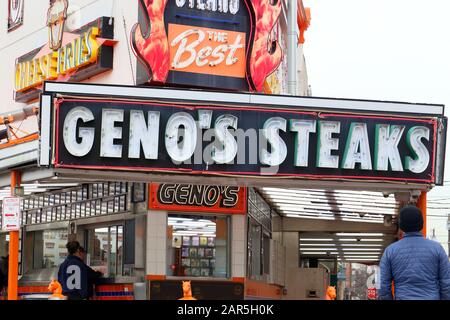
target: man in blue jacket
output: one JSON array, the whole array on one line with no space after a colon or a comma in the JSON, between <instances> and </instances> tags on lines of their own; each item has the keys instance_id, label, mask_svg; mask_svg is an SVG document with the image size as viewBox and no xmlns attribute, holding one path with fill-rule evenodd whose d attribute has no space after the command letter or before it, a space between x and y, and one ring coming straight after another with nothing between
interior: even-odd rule
<instances>
[{"instance_id":1,"label":"man in blue jacket","mask_svg":"<svg viewBox=\"0 0 450 320\"><path fill-rule=\"evenodd\" d=\"M69 300L87 300L90 296L90 292L91 282L94 276L90 273L96 273L86 265L83 260L83 250L78 241L71 241L66 245L69 255L61 265L60 265L58 273L58 280L63 289L63 295L67 296ZM95 277L99 277L101 273L95 275Z\"/></svg>"},{"instance_id":2,"label":"man in blue jacket","mask_svg":"<svg viewBox=\"0 0 450 320\"><path fill-rule=\"evenodd\" d=\"M381 280L381 286L379 294L379 300L391 300L395 298L397 300L450 300L450 265L449 260L442 246L437 242L431 240L425 239L421 232L423 228L423 219L422 212L416 206L407 206L400 211L399 218L399 227L404 233L403 239L387 247L380 262ZM394 297L392 293L392 281L394 284Z\"/></svg>"}]
</instances>

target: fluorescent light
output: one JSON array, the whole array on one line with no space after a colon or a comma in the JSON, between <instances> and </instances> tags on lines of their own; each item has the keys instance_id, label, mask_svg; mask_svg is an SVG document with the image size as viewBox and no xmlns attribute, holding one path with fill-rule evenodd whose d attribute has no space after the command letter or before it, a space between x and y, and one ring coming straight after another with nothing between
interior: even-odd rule
<instances>
[{"instance_id":1,"label":"fluorescent light","mask_svg":"<svg viewBox=\"0 0 450 320\"><path fill-rule=\"evenodd\" d=\"M323 245L330 246L335 246L335 244L330 244L316 243L312 243L304 244L300 243L300 247L305 246L325 246Z\"/></svg>"},{"instance_id":2,"label":"fluorescent light","mask_svg":"<svg viewBox=\"0 0 450 320\"><path fill-rule=\"evenodd\" d=\"M346 242L358 242L356 241L365 242L382 242L386 240L382 239L360 239L352 238L344 239L346 238L341 238L337 240L339 241Z\"/></svg>"},{"instance_id":3,"label":"fluorescent light","mask_svg":"<svg viewBox=\"0 0 450 320\"><path fill-rule=\"evenodd\" d=\"M340 246L347 247L383 247L383 245L379 244L340 244Z\"/></svg>"},{"instance_id":4,"label":"fluorescent light","mask_svg":"<svg viewBox=\"0 0 450 320\"><path fill-rule=\"evenodd\" d=\"M301 255L336 255L339 253L337 252L300 252Z\"/></svg>"},{"instance_id":5,"label":"fluorescent light","mask_svg":"<svg viewBox=\"0 0 450 320\"><path fill-rule=\"evenodd\" d=\"M335 239L329 238L300 238L300 241L332 241Z\"/></svg>"},{"instance_id":6,"label":"fluorescent light","mask_svg":"<svg viewBox=\"0 0 450 320\"><path fill-rule=\"evenodd\" d=\"M335 251L338 249L334 248L303 248L300 250L305 251L315 251L313 250L320 251Z\"/></svg>"},{"instance_id":7,"label":"fluorescent light","mask_svg":"<svg viewBox=\"0 0 450 320\"><path fill-rule=\"evenodd\" d=\"M359 259L353 258L351 259L345 259L343 260L352 261L377 261L380 259L367 259L369 258Z\"/></svg>"},{"instance_id":8,"label":"fluorescent light","mask_svg":"<svg viewBox=\"0 0 450 320\"><path fill-rule=\"evenodd\" d=\"M344 236L342 237L349 236L355 237L364 236L376 236L380 237L384 235L383 233L336 233L337 236Z\"/></svg>"}]
</instances>

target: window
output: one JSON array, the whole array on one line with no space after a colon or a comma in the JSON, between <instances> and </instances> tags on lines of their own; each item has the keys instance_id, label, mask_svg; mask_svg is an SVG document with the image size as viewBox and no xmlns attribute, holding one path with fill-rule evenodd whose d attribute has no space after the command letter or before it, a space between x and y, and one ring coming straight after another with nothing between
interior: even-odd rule
<instances>
[{"instance_id":1,"label":"window","mask_svg":"<svg viewBox=\"0 0 450 320\"><path fill-rule=\"evenodd\" d=\"M102 272L105 277L114 277L123 275L123 255L124 227L121 225L112 226L90 229L86 230L86 240L87 264L96 270Z\"/></svg>"},{"instance_id":2,"label":"window","mask_svg":"<svg viewBox=\"0 0 450 320\"><path fill-rule=\"evenodd\" d=\"M248 243L247 241L248 249L247 253L248 255L248 275L250 279L255 280L264 280L264 277L270 275L270 236L259 223L249 217L248 222Z\"/></svg>"},{"instance_id":3,"label":"window","mask_svg":"<svg viewBox=\"0 0 450 320\"><path fill-rule=\"evenodd\" d=\"M229 222L227 217L204 216L169 215L168 220L168 249L167 253L168 265L167 275L172 276L202 277L225 278L229 278Z\"/></svg>"},{"instance_id":4,"label":"window","mask_svg":"<svg viewBox=\"0 0 450 320\"><path fill-rule=\"evenodd\" d=\"M68 241L68 229L57 229L53 230L37 231L33 233L33 269L39 269L56 268L62 263L67 256L67 252L66 245Z\"/></svg>"},{"instance_id":5,"label":"window","mask_svg":"<svg viewBox=\"0 0 450 320\"><path fill-rule=\"evenodd\" d=\"M272 211L268 203L252 188L249 189L248 204L248 213L247 248L247 255L248 259L247 270L248 277L253 280L266 280L270 273L270 244L272 228Z\"/></svg>"},{"instance_id":6,"label":"window","mask_svg":"<svg viewBox=\"0 0 450 320\"><path fill-rule=\"evenodd\" d=\"M4 234L0 234L0 257L6 257L9 253L9 234L5 233Z\"/></svg>"}]
</instances>

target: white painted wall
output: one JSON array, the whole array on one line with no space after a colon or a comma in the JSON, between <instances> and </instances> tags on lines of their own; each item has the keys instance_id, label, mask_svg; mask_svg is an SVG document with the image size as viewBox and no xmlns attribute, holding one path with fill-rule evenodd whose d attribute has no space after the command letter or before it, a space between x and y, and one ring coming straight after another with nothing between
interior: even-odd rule
<instances>
[{"instance_id":1,"label":"white painted wall","mask_svg":"<svg viewBox=\"0 0 450 320\"><path fill-rule=\"evenodd\" d=\"M113 16L115 20L114 38L118 41L114 49L114 66L113 70L96 76L84 82L133 85L134 71L136 67L136 60L129 46L130 29L137 22L138 12L138 1L120 0L70 0L69 15L66 25L66 29L73 30L102 16ZM15 62L17 58L47 43L48 35L46 22L49 0L25 1L24 12L24 24L12 32L7 32L8 1L0 1L0 103L0 114L22 108L25 104L15 102L13 98L15 73ZM22 125L22 129L34 132L37 128L37 122L35 118L30 118ZM130 63L129 53L132 57Z\"/></svg>"},{"instance_id":2,"label":"white painted wall","mask_svg":"<svg viewBox=\"0 0 450 320\"><path fill-rule=\"evenodd\" d=\"M231 236L232 240L231 245L231 277L237 277L241 278L245 277L246 273L246 255L247 251L246 232L246 215L232 215L231 223L232 225L232 232Z\"/></svg>"}]
</instances>

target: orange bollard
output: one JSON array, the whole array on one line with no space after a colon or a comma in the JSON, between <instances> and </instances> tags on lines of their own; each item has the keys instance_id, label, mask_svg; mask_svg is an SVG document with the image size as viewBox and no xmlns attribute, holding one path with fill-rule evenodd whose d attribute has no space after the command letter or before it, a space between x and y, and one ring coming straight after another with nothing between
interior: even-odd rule
<instances>
[{"instance_id":1,"label":"orange bollard","mask_svg":"<svg viewBox=\"0 0 450 320\"><path fill-rule=\"evenodd\" d=\"M182 281L183 293L183 298L178 299L180 300L197 300L192 296L191 281Z\"/></svg>"},{"instance_id":2,"label":"orange bollard","mask_svg":"<svg viewBox=\"0 0 450 320\"><path fill-rule=\"evenodd\" d=\"M66 300L67 298L66 296L62 295L62 287L60 283L57 280L53 279L50 284L48 288L49 291L53 293L49 298L49 300Z\"/></svg>"}]
</instances>

